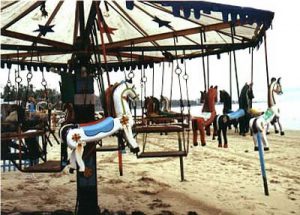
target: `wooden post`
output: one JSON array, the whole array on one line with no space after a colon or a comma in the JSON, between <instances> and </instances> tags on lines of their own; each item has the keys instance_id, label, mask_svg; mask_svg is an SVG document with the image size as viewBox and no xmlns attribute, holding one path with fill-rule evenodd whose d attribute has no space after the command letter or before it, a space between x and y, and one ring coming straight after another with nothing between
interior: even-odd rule
<instances>
[{"instance_id":1,"label":"wooden post","mask_svg":"<svg viewBox=\"0 0 300 215\"><path fill-rule=\"evenodd\" d=\"M84 160L86 170L83 174L77 170L77 203L76 214L80 215L91 214L99 214L100 210L98 206L97 183L96 153L96 143L88 143L84 148L83 160ZM86 74L82 73L83 65L82 63L77 69L76 74L74 104L75 119L76 123L83 123L95 120L94 119L94 112L95 110L94 103L90 103L89 97L94 95L93 82L93 77Z\"/></svg>"},{"instance_id":2,"label":"wooden post","mask_svg":"<svg viewBox=\"0 0 300 215\"><path fill-rule=\"evenodd\" d=\"M83 173L79 172L77 167L77 201L75 214L81 215L92 214L100 214L100 209L98 205L97 182L96 148L96 143L91 142L84 147L83 160L85 164L85 172ZM75 56L76 65L75 70L75 88L74 103L75 123L82 123L94 121L95 104L94 103L94 80L92 74L93 71L89 71L89 61L91 56L88 54L79 54ZM84 6L83 1L77 1L78 11L78 16L80 36L76 42L82 49L89 44L89 40L85 37L91 33L89 31L87 35L85 31L84 10Z\"/></svg>"}]
</instances>

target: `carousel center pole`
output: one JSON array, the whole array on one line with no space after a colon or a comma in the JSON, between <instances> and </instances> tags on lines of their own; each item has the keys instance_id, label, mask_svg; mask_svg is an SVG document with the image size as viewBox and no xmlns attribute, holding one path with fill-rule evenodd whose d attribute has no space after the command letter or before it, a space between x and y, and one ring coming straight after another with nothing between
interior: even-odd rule
<instances>
[{"instance_id":1,"label":"carousel center pole","mask_svg":"<svg viewBox=\"0 0 300 215\"><path fill-rule=\"evenodd\" d=\"M84 148L83 158L86 168L85 173L80 173L77 168L77 199L75 211L75 214L81 215L96 214L100 214L100 209L98 205L97 183L96 148L96 143L88 143ZM89 64L91 55L87 54L79 54L75 56L75 90L74 101L75 123L82 123L96 120L94 118L95 107L93 77ZM84 50L90 43L88 35L85 28L84 13L84 6L83 1L77 1L79 28L80 35L76 42L77 46Z\"/></svg>"}]
</instances>

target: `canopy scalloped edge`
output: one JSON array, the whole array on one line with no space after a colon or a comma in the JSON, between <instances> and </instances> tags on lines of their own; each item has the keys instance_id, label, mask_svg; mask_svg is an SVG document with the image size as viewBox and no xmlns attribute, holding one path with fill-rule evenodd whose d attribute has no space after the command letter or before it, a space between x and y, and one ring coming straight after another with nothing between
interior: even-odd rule
<instances>
[{"instance_id":1,"label":"canopy scalloped edge","mask_svg":"<svg viewBox=\"0 0 300 215\"><path fill-rule=\"evenodd\" d=\"M168 6L172 7L172 12L175 17L179 17L181 9L183 10L185 18L189 18L193 9L195 19L200 19L201 15L200 10L201 12L202 9L203 13L209 14L212 12L218 12L222 13L222 17L224 22L229 22L229 14L231 17L231 21L234 25L238 19L238 15L241 22L243 23L247 22L249 24L257 23L259 25L263 24L267 30L270 26L274 17L274 12L263 10L256 9L248 7L244 7L215 3L199 1L151 1L152 3L156 3L160 4L164 6ZM134 1L126 1L126 5L127 9L134 9Z\"/></svg>"}]
</instances>

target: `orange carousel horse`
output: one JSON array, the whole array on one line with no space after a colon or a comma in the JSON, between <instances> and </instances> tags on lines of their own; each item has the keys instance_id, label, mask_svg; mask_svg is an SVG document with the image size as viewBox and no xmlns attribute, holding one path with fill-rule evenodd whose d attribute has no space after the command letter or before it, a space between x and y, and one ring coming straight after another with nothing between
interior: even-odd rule
<instances>
[{"instance_id":1,"label":"orange carousel horse","mask_svg":"<svg viewBox=\"0 0 300 215\"><path fill-rule=\"evenodd\" d=\"M197 116L192 118L193 141L194 146L198 145L197 139L199 130L200 134L201 145L204 146L206 145L205 136L205 131L206 129L208 136L210 133L210 126L213 122L216 115L215 104L217 100L217 86L213 87L214 86L211 86L205 96L204 103L201 116Z\"/></svg>"}]
</instances>

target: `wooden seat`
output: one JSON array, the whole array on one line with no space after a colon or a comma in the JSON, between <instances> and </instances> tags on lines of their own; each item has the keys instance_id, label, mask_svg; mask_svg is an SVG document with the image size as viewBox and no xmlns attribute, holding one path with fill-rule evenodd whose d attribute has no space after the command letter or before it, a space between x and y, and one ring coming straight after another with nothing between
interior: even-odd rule
<instances>
[{"instance_id":1,"label":"wooden seat","mask_svg":"<svg viewBox=\"0 0 300 215\"><path fill-rule=\"evenodd\" d=\"M182 127L177 125L163 125L155 126L157 125L152 125L150 126L139 126L133 127L133 132L140 133L160 133L165 132L169 133L174 132L182 132Z\"/></svg>"},{"instance_id":2,"label":"wooden seat","mask_svg":"<svg viewBox=\"0 0 300 215\"><path fill-rule=\"evenodd\" d=\"M162 157L160 158L165 157L178 157L187 156L187 153L183 151L159 151L155 152L143 152L138 155L138 158L157 158Z\"/></svg>"},{"instance_id":3,"label":"wooden seat","mask_svg":"<svg viewBox=\"0 0 300 215\"><path fill-rule=\"evenodd\" d=\"M45 132L41 130L29 130L25 132L6 132L1 134L1 141L9 140L14 139L33 138L31 137L41 136L45 134Z\"/></svg>"},{"instance_id":4,"label":"wooden seat","mask_svg":"<svg viewBox=\"0 0 300 215\"><path fill-rule=\"evenodd\" d=\"M35 173L50 172L58 172L62 171L61 161L46 161L46 162L39 164L34 165L26 168L21 171L23 172L31 172Z\"/></svg>"}]
</instances>

